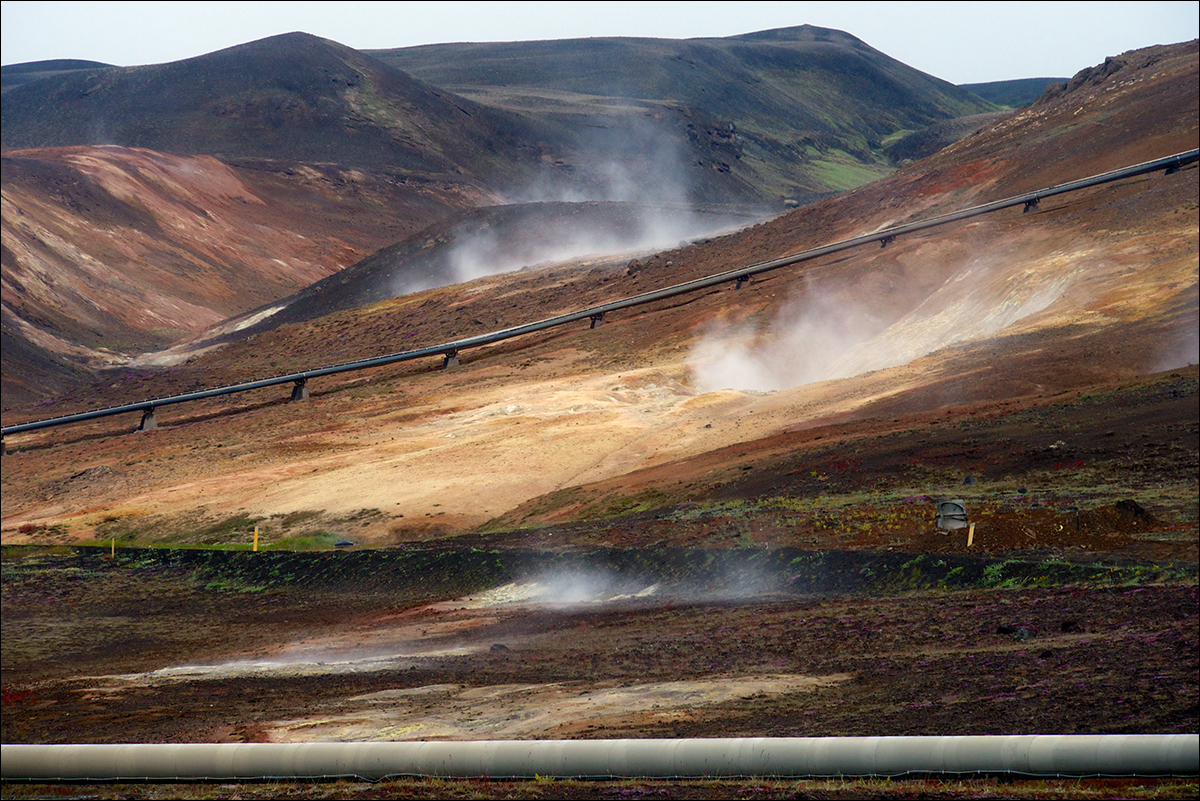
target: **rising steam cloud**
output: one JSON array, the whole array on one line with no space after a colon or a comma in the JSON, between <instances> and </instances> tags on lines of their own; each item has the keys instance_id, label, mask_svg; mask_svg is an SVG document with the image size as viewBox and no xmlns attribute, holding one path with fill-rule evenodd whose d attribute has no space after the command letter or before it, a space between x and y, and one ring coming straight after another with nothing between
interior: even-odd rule
<instances>
[{"instance_id":1,"label":"rising steam cloud","mask_svg":"<svg viewBox=\"0 0 1200 801\"><path fill-rule=\"evenodd\" d=\"M990 337L1026 317L1046 309L1064 294L1072 276L1032 277L1026 275L996 276L988 268L978 266L961 271L898 318L884 319L871 298L860 295L850 287L814 288L809 285L767 325L713 325L694 347L691 362L695 383L703 392L725 389L775 391L901 365L954 343Z\"/></svg>"},{"instance_id":2,"label":"rising steam cloud","mask_svg":"<svg viewBox=\"0 0 1200 801\"><path fill-rule=\"evenodd\" d=\"M611 118L598 123L589 137L581 143L581 154L569 174L547 171L531 184L508 193L516 202L569 202L612 201L660 204L687 204L693 200L681 143L668 127L660 121L640 112Z\"/></svg>"},{"instance_id":3,"label":"rising steam cloud","mask_svg":"<svg viewBox=\"0 0 1200 801\"><path fill-rule=\"evenodd\" d=\"M577 223L548 235L541 231L530 230L528 234L505 242L495 230L477 232L457 239L449 256L453 282L459 283L490 275L513 271L526 266L564 262L589 256L662 249L676 246L681 242L744 225L746 219L691 212L684 209L669 209L657 206L637 204L627 207L634 213L620 223L607 222L596 219Z\"/></svg>"},{"instance_id":4,"label":"rising steam cloud","mask_svg":"<svg viewBox=\"0 0 1200 801\"><path fill-rule=\"evenodd\" d=\"M531 184L505 193L512 202L503 209L525 209L523 217L509 217L488 226L450 230L445 253L423 270L404 272L391 287L394 296L518 270L525 267L554 264L589 257L663 250L694 239L737 229L758 219L748 213L726 214L698 211L693 207L680 142L660 123L639 113L614 118L609 125L600 125L584 147L589 156L578 158L579 165L569 171L548 171ZM566 215L558 204L580 204L579 213Z\"/></svg>"},{"instance_id":5,"label":"rising steam cloud","mask_svg":"<svg viewBox=\"0 0 1200 801\"><path fill-rule=\"evenodd\" d=\"M854 346L869 339L879 326L862 305L841 303L835 298L810 294L806 302L789 304L772 322L763 328L750 324L734 325L716 324L707 331L693 351L692 363L697 385L705 392L726 388L762 391L780 390L835 377L841 372L841 362Z\"/></svg>"}]
</instances>

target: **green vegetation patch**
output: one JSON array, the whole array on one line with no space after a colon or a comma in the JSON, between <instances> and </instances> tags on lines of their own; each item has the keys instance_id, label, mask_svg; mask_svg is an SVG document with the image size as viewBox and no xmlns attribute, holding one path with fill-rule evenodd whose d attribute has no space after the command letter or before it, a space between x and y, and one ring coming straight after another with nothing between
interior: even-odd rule
<instances>
[{"instance_id":1,"label":"green vegetation patch","mask_svg":"<svg viewBox=\"0 0 1200 801\"><path fill-rule=\"evenodd\" d=\"M578 516L581 520L596 519L606 519L653 510L666 506L678 500L675 496L657 489L649 489L635 495L616 498L606 498L583 509Z\"/></svg>"},{"instance_id":2,"label":"green vegetation patch","mask_svg":"<svg viewBox=\"0 0 1200 801\"><path fill-rule=\"evenodd\" d=\"M890 170L885 168L875 168L848 160L831 160L826 158L810 162L808 166L821 182L829 186L832 190L839 191L849 190L876 180L889 174Z\"/></svg>"}]
</instances>

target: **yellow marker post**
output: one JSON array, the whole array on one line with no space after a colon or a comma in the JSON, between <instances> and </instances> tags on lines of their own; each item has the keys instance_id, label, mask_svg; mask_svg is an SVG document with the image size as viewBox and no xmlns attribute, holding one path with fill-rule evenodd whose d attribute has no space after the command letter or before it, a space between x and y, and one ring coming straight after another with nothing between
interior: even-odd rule
<instances>
[{"instance_id":1,"label":"yellow marker post","mask_svg":"<svg viewBox=\"0 0 1200 801\"><path fill-rule=\"evenodd\" d=\"M111 541L111 553L110 558L115 559L115 536Z\"/></svg>"},{"instance_id":2,"label":"yellow marker post","mask_svg":"<svg viewBox=\"0 0 1200 801\"><path fill-rule=\"evenodd\" d=\"M254 532L253 551L256 552L258 551L259 527L255 526Z\"/></svg>"},{"instance_id":3,"label":"yellow marker post","mask_svg":"<svg viewBox=\"0 0 1200 801\"><path fill-rule=\"evenodd\" d=\"M967 546L968 548L972 546L975 526L974 522L969 524L968 533Z\"/></svg>"}]
</instances>

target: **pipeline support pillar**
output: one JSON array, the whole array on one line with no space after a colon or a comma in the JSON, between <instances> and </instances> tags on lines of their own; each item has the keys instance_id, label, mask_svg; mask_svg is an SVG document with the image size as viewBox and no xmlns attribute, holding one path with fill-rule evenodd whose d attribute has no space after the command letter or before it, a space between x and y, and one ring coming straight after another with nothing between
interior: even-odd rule
<instances>
[{"instance_id":1,"label":"pipeline support pillar","mask_svg":"<svg viewBox=\"0 0 1200 801\"><path fill-rule=\"evenodd\" d=\"M294 402L309 399L309 390L307 386L307 380L303 378L296 380L290 396L289 402Z\"/></svg>"}]
</instances>

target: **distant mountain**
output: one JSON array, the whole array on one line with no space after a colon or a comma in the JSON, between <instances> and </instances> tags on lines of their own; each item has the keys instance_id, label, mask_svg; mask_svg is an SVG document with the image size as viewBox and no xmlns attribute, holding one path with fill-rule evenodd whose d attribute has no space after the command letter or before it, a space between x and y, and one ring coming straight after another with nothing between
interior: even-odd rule
<instances>
[{"instance_id":1,"label":"distant mountain","mask_svg":"<svg viewBox=\"0 0 1200 801\"><path fill-rule=\"evenodd\" d=\"M914 70L841 31L802 26L718 39L668 40L620 38L485 44L450 44L363 53L302 32L281 35L170 64L92 69L88 62L45 62L8 68L15 76L44 75L14 86L2 95L4 125L0 140L5 149L110 144L176 154L381 167L474 180L517 200L755 201L808 198L861 185L895 168L883 146L946 119L996 110L992 104L944 81Z\"/></svg>"},{"instance_id":2,"label":"distant mountain","mask_svg":"<svg viewBox=\"0 0 1200 801\"><path fill-rule=\"evenodd\" d=\"M1068 78L1030 78L1014 80L966 84L959 85L961 88L971 92L1001 107L1008 108L1017 108L1031 105L1050 85L1067 83Z\"/></svg>"},{"instance_id":3,"label":"distant mountain","mask_svg":"<svg viewBox=\"0 0 1200 801\"><path fill-rule=\"evenodd\" d=\"M621 166L641 147L663 150L658 141L674 142L681 173L691 179L708 172L729 191L757 197L800 197L855 187L894 168L882 148L892 140L946 119L997 110L993 104L961 88L908 67L844 32L806 25L725 38L683 40L610 38L500 43L445 44L367 52L420 79L486 105L516 111L570 131L591 146L587 151Z\"/></svg>"},{"instance_id":4,"label":"distant mountain","mask_svg":"<svg viewBox=\"0 0 1200 801\"><path fill-rule=\"evenodd\" d=\"M74 59L56 59L7 65L0 68L0 92L5 92L19 85L44 78L59 76L71 72L110 68L114 66L106 63Z\"/></svg>"},{"instance_id":5,"label":"distant mountain","mask_svg":"<svg viewBox=\"0 0 1200 801\"><path fill-rule=\"evenodd\" d=\"M168 64L70 72L15 87L2 96L4 126L0 138L4 148L115 144L176 154L217 156L223 159L265 158L297 162L330 162L363 166L385 165L421 173L446 173L493 182L514 179L539 162L541 132L517 115L479 105L431 87L358 51L308 34L291 33Z\"/></svg>"}]
</instances>

